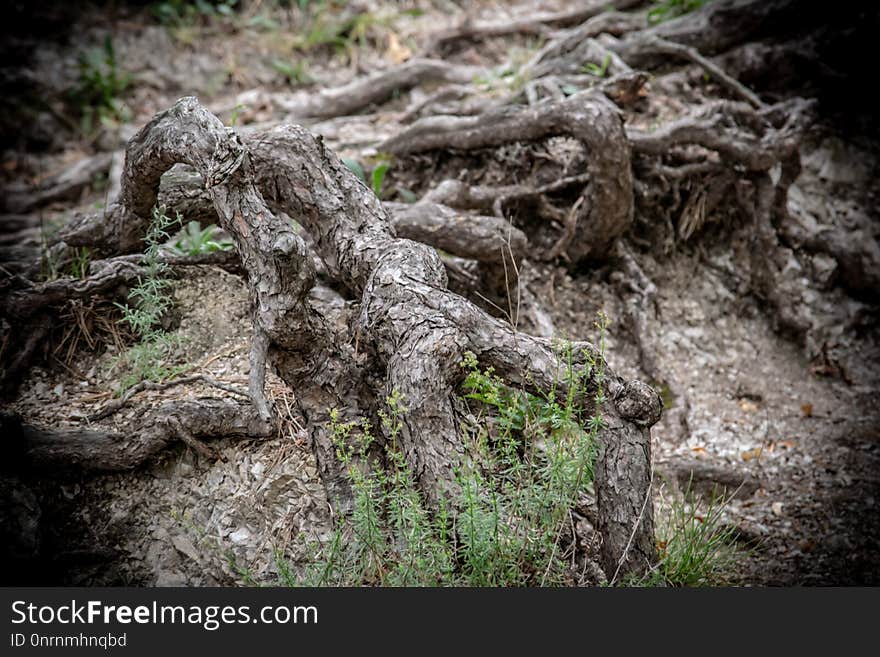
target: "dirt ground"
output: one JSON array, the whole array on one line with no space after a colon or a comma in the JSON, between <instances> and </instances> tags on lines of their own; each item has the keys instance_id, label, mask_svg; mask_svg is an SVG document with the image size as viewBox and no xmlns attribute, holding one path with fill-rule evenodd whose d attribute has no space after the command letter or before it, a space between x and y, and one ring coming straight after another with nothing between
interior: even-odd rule
<instances>
[{"instance_id":1,"label":"dirt ground","mask_svg":"<svg viewBox=\"0 0 880 657\"><path fill-rule=\"evenodd\" d=\"M687 240L667 236L658 249L658 231L636 224L624 240L657 290L655 308L632 307L621 292L621 272L614 263L575 273L551 263L527 264L522 282L544 305L559 333L570 339L594 339L597 312L611 317L607 360L621 375L650 381L660 390L667 408L653 432L656 505L687 484L705 496L717 486L734 496L724 512L744 551L732 581L747 585L880 585L880 352L876 308L870 299L856 299L828 280L827 264L817 255L798 274L804 309L815 326L803 341L789 338L738 273L748 256L750 226L717 218ZM278 379L269 379L269 398L291 415L286 430L270 440L213 442L223 459L209 460L180 445L138 471L97 477L3 474L2 487L33 522L22 522L15 540L40 558L28 562L32 584L204 586L277 582L277 552L298 564L309 545L330 535L330 511L304 432L297 431L291 391ZM30 58L20 60L15 85L40 83L43 92L61 97L77 75L76 55L112 34L119 64L134 77L125 99L131 119L102 129L90 139L67 138L62 104L38 115L26 137L3 153L3 178L8 190L21 189L98 151L117 151L141 124L182 95L194 93L227 123L235 113L242 129L274 118L264 93L290 90L291 83L273 62L289 54L294 12L254 4L236 24L199 18L191 26L160 25L141 7L83 14L76 29L62 35L55 16L43 17L42 34L5 39L10 51L29 43ZM175 332L182 338L173 359L226 383L246 385L250 326L246 288L237 276L207 265L175 283ZM877 150L868 140L823 126L802 143L803 171L790 192L789 212L807 222L870 227L865 239L877 248ZM473 18L493 19L565 7L567 3L439 2L405 3L426 10L419 16L404 15L393 3L363 3L390 21L355 57L330 50L310 54L308 72L316 82L293 93L312 93L396 62L431 32L459 23L466 3ZM84 342L71 354L65 342L30 372L7 407L33 423L51 427L87 425L87 416L112 399L114 357L121 347L110 341L91 350ZM313 122L308 127L347 157L368 157L424 90L354 116ZM138 394L125 409L98 424L120 429L165 398L217 397L219 390L195 384ZM42 212L43 224L64 223L73 211L106 202L108 181L100 180L72 197L27 212ZM533 36L487 40L454 55L460 60L491 64L515 49L534 49ZM32 233L10 243L18 249L39 249L40 234ZM636 339L626 318L636 312L645 319L645 331ZM680 81L680 71L657 74L656 89Z\"/></svg>"}]
</instances>

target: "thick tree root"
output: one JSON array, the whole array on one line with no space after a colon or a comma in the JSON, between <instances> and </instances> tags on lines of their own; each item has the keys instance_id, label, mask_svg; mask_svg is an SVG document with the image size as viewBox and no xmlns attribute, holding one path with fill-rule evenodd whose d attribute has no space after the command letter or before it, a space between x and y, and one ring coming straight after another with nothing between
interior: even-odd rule
<instances>
[{"instance_id":1,"label":"thick tree root","mask_svg":"<svg viewBox=\"0 0 880 657\"><path fill-rule=\"evenodd\" d=\"M10 446L12 458L26 468L55 472L74 471L94 473L128 471L141 466L179 440L191 444L199 438L239 437L266 438L275 434L275 426L260 419L250 404L206 399L195 402L167 402L144 414L135 426L120 432L103 429L55 429L36 427L22 422L18 416L7 414L0 415L0 426Z\"/></svg>"},{"instance_id":2,"label":"thick tree root","mask_svg":"<svg viewBox=\"0 0 880 657\"><path fill-rule=\"evenodd\" d=\"M394 95L408 90L419 85L434 82L469 83L478 75L485 72L481 68L450 64L441 60L414 58L398 66L317 94L310 93L293 96L273 95L273 101L287 116L287 121L308 118L329 118L353 114L371 105L384 102Z\"/></svg>"},{"instance_id":3,"label":"thick tree root","mask_svg":"<svg viewBox=\"0 0 880 657\"><path fill-rule=\"evenodd\" d=\"M565 251L572 262L579 262L589 257L601 258L614 240L628 228L632 220L632 182L629 159L630 151L617 110L605 97L597 94L585 93L564 100L522 109L506 108L491 111L476 117L432 117L418 121L402 133L382 144L381 149L399 155L404 155L435 150L473 150L521 141L532 141L557 136L571 136L583 143L590 155L586 172L590 178L583 195L590 199L578 213L577 232Z\"/></svg>"},{"instance_id":4,"label":"thick tree root","mask_svg":"<svg viewBox=\"0 0 880 657\"><path fill-rule=\"evenodd\" d=\"M337 421L375 416L387 395L400 395L406 408L397 440L428 503L457 498L454 472L466 454L458 431L456 388L463 375L459 364L467 350L517 385L538 391L558 386L563 364L550 342L519 333L449 291L443 263L432 248L396 236L385 208L323 143L299 127L282 127L250 140L247 147L193 99L183 99L149 123L129 144L121 196L111 211L118 251L129 249L138 231L145 232L162 173L179 161L192 164L205 180L220 222L236 243L252 296L255 332L264 339L269 361L297 393L298 409L304 418L330 497L345 503L345 477L327 429L331 407L339 410ZM655 558L649 493L650 469L649 427L659 418L660 401L647 385L623 382L607 371L604 384L611 400L602 410L597 485L603 564L610 576L619 566L623 572L643 572ZM361 301L350 331L355 340L348 342L313 306L308 293L316 280L310 252L290 224L277 218L280 212L295 218L307 230L330 278ZM251 360L251 396L259 416L266 410L260 395L263 345L258 342ZM587 104L601 124L622 133L617 115L599 100ZM84 221L78 226L78 235L93 235L104 245L112 243L114 233ZM575 344L576 364L584 365L583 353L596 353L592 345ZM580 112L557 114L575 131ZM598 126L585 132L598 139Z\"/></svg>"}]
</instances>

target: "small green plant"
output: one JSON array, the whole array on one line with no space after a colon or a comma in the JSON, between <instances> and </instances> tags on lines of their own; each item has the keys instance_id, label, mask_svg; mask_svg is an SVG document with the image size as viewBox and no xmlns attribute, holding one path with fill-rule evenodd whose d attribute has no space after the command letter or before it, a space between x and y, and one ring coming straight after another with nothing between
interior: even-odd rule
<instances>
[{"instance_id":1,"label":"small green plant","mask_svg":"<svg viewBox=\"0 0 880 657\"><path fill-rule=\"evenodd\" d=\"M165 0L152 5L152 14L164 25L176 27L192 26L197 20L208 20L219 16L226 17L232 16L239 0Z\"/></svg>"},{"instance_id":2,"label":"small green plant","mask_svg":"<svg viewBox=\"0 0 880 657\"><path fill-rule=\"evenodd\" d=\"M236 126L240 112L248 107L246 105L239 103L233 107L231 112L230 121L230 127L234 128Z\"/></svg>"},{"instance_id":3,"label":"small green plant","mask_svg":"<svg viewBox=\"0 0 880 657\"><path fill-rule=\"evenodd\" d=\"M463 434L471 457L457 467L455 477L459 492L452 500L441 494L433 513L428 510L398 442L407 410L401 396L395 392L386 399L386 410L379 413L384 441L377 441L373 425L365 419L342 422L338 410L330 410L330 433L355 495L351 516L338 516L336 530L328 541L311 545L314 558L299 577L282 559L278 569L283 583L315 585L415 585L532 586L576 584L580 575L572 565L571 510L584 495L591 494L596 440L602 424L601 409L604 402L604 360L591 353L576 358L572 344L562 344L559 353L563 368L559 386L539 397L509 386L489 368L481 369L475 355L467 352L461 364L466 373L462 391L475 419ZM589 415L580 406L584 398L591 399ZM604 321L599 349L604 349ZM375 457L381 442L382 460Z\"/></svg>"},{"instance_id":4,"label":"small green plant","mask_svg":"<svg viewBox=\"0 0 880 657\"><path fill-rule=\"evenodd\" d=\"M511 93L521 91L525 86L529 80L516 69L510 68L504 68L490 71L484 75L475 76L473 83L478 86L485 92L495 95Z\"/></svg>"},{"instance_id":5,"label":"small green plant","mask_svg":"<svg viewBox=\"0 0 880 657\"><path fill-rule=\"evenodd\" d=\"M160 381L174 377L182 371L183 367L172 367L167 364L168 356L178 342L177 338L161 328L160 321L173 304L170 292L171 282L166 275L168 266L159 259L160 245L169 238L168 230L181 222L180 215L172 219L165 214L164 208L153 209L153 220L144 240L147 246L144 254L143 265L146 271L129 294L127 304L115 304L123 312L120 322L128 325L139 341L115 359L113 365L121 370L118 394L122 393L143 380Z\"/></svg>"},{"instance_id":6,"label":"small green plant","mask_svg":"<svg viewBox=\"0 0 880 657\"><path fill-rule=\"evenodd\" d=\"M654 5L647 13L647 19L650 25L657 24L678 17L696 10L704 6L709 0L662 0Z\"/></svg>"},{"instance_id":7,"label":"small green plant","mask_svg":"<svg viewBox=\"0 0 880 657\"><path fill-rule=\"evenodd\" d=\"M606 54L602 62L601 66L591 62L584 64L582 71L602 79L607 73L611 59L611 54Z\"/></svg>"},{"instance_id":8,"label":"small green plant","mask_svg":"<svg viewBox=\"0 0 880 657\"><path fill-rule=\"evenodd\" d=\"M282 75L289 84L294 85L306 85L312 83L313 79L308 72L308 63L305 59L301 59L293 63L280 59L273 59L272 66L278 73Z\"/></svg>"},{"instance_id":9,"label":"small green plant","mask_svg":"<svg viewBox=\"0 0 880 657\"><path fill-rule=\"evenodd\" d=\"M85 134L91 133L99 123L106 123L110 121L123 121L129 119L129 112L120 98L129 86L131 78L129 74L119 72L112 40L109 35L105 40L102 48L92 49L81 54L79 58L79 76L77 84L70 90L69 97L81 114L81 128Z\"/></svg>"},{"instance_id":10,"label":"small green plant","mask_svg":"<svg viewBox=\"0 0 880 657\"><path fill-rule=\"evenodd\" d=\"M234 247L232 240L217 239L216 234L219 230L216 225L210 224L204 228L196 221L189 221L180 235L171 246L171 251L178 255L192 256L220 251L227 251Z\"/></svg>"},{"instance_id":11,"label":"small green plant","mask_svg":"<svg viewBox=\"0 0 880 657\"><path fill-rule=\"evenodd\" d=\"M343 158L342 161L363 183L369 187L378 198L382 198L384 182L388 171L391 166L391 162L383 156L375 160L376 162L371 171L368 184L367 175L362 165L356 160L349 158Z\"/></svg>"},{"instance_id":12,"label":"small green plant","mask_svg":"<svg viewBox=\"0 0 880 657\"><path fill-rule=\"evenodd\" d=\"M376 164L371 173L371 185L373 192L377 198L382 198L382 190L385 178L390 166L390 162L386 161L381 161Z\"/></svg>"},{"instance_id":13,"label":"small green plant","mask_svg":"<svg viewBox=\"0 0 880 657\"><path fill-rule=\"evenodd\" d=\"M70 273L73 277L83 279L87 276L91 259L91 250L87 247L74 248L70 266Z\"/></svg>"}]
</instances>

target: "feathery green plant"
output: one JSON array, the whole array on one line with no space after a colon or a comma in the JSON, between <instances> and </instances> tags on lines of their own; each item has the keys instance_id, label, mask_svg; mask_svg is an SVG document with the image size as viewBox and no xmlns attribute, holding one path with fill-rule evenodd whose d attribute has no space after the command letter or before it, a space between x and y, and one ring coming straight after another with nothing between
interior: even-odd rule
<instances>
[{"instance_id":1,"label":"feathery green plant","mask_svg":"<svg viewBox=\"0 0 880 657\"><path fill-rule=\"evenodd\" d=\"M173 218L168 217L162 208L155 207L153 211L153 220L144 239L146 246L143 261L145 275L139 279L138 284L129 293L127 304L115 304L122 312L121 323L125 323L139 339L137 343L115 359L113 365L121 370L118 394L122 394L131 387L144 380L160 381L177 376L184 368L168 366L167 359L179 339L161 328L160 321L174 303L170 293L171 281L166 277L168 266L159 259L161 244L170 237L169 232L170 227L181 224L180 214Z\"/></svg>"},{"instance_id":2,"label":"feathery green plant","mask_svg":"<svg viewBox=\"0 0 880 657\"><path fill-rule=\"evenodd\" d=\"M384 466L373 457L378 443L373 425L367 420L341 422L335 408L330 413L330 433L355 495L352 514L338 517L336 529L329 541L310 546L315 557L300 576L279 556L278 567L282 583L318 586L337 585L417 585L530 586L576 584L580 575L571 566L570 512L583 496L591 493L597 433L602 426L601 409L604 402L604 359L585 354L586 366L577 367L573 346L569 342L560 346L559 357L562 364L561 384L541 397L510 387L489 368L481 369L475 355L467 352L461 364L466 373L462 393L475 419L464 435L472 458L454 472L459 492L452 500L441 494L438 508L431 514L422 498L398 441L407 409L401 396L395 392L386 399L387 410L379 413L383 437ZM587 395L593 408L587 416L580 404ZM602 320L600 349L604 349L605 324Z\"/></svg>"},{"instance_id":3,"label":"feathery green plant","mask_svg":"<svg viewBox=\"0 0 880 657\"><path fill-rule=\"evenodd\" d=\"M658 543L661 558L658 567L651 576L655 579L659 577L665 584L675 586L704 586L728 583L735 564L744 552L735 542L736 528L724 522L724 513L731 498L720 495L715 490L705 503L701 504L689 484L681 495L672 500L668 513L658 516Z\"/></svg>"}]
</instances>

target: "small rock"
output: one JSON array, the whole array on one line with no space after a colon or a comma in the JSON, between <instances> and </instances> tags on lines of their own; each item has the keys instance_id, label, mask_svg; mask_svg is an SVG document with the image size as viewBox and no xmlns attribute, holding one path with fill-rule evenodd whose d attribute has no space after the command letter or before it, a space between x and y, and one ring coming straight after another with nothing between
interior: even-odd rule
<instances>
[{"instance_id":1,"label":"small rock","mask_svg":"<svg viewBox=\"0 0 880 657\"><path fill-rule=\"evenodd\" d=\"M251 534L249 530L245 527L241 527L229 535L229 539L235 544L239 545L244 543L250 538Z\"/></svg>"},{"instance_id":2,"label":"small rock","mask_svg":"<svg viewBox=\"0 0 880 657\"><path fill-rule=\"evenodd\" d=\"M153 538L160 541L165 541L169 539L169 533L165 527L159 526L152 533Z\"/></svg>"},{"instance_id":3,"label":"small rock","mask_svg":"<svg viewBox=\"0 0 880 657\"><path fill-rule=\"evenodd\" d=\"M195 547L189 539L189 538L181 534L172 537L171 541L175 548L180 552L194 561L199 561L199 554Z\"/></svg>"}]
</instances>

